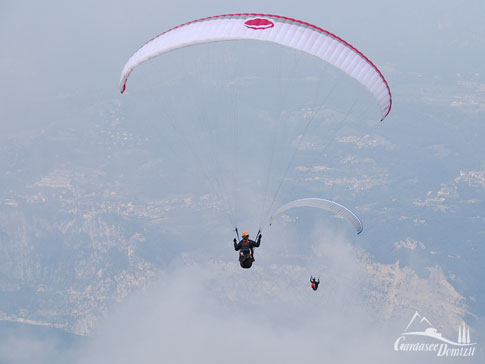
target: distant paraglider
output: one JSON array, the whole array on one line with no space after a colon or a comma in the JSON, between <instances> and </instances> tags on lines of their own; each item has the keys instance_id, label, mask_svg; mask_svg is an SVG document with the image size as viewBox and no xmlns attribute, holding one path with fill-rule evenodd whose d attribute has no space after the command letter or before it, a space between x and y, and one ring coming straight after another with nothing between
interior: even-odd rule
<instances>
[{"instance_id":1,"label":"distant paraglider","mask_svg":"<svg viewBox=\"0 0 485 364\"><path fill-rule=\"evenodd\" d=\"M363 231L363 227L362 223L358 217L348 209L341 205L336 202L324 199L316 198L306 198L293 201L280 207L271 217L270 222L270 226L272 223L272 219L280 215L284 212L290 209L300 207L311 207L323 209L332 212L337 215L345 219L352 224L358 235Z\"/></svg>"},{"instance_id":2,"label":"distant paraglider","mask_svg":"<svg viewBox=\"0 0 485 364\"><path fill-rule=\"evenodd\" d=\"M318 288L318 286L320 282L320 280L318 277L318 281L312 276L311 275L310 281L311 285L311 287L315 292Z\"/></svg>"}]
</instances>

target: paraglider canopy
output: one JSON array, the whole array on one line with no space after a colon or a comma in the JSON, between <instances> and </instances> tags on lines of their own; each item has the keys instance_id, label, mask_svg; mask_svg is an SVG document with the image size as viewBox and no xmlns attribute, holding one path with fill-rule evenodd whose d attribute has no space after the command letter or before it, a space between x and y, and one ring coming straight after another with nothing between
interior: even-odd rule
<instances>
[{"instance_id":1,"label":"paraglider canopy","mask_svg":"<svg viewBox=\"0 0 485 364\"><path fill-rule=\"evenodd\" d=\"M300 207L311 207L323 209L332 212L337 215L345 219L352 224L358 235L363 231L363 227L362 223L358 217L348 209L342 205L341 205L336 202L324 199L316 198L306 198L293 201L280 207L270 218L270 226L273 218L279 216L284 212L290 209Z\"/></svg>"},{"instance_id":2,"label":"paraglider canopy","mask_svg":"<svg viewBox=\"0 0 485 364\"><path fill-rule=\"evenodd\" d=\"M315 25L294 19L276 15L247 13L245 14L232 14L215 16L192 21L175 27L162 33L146 43L137 51L133 54L123 68L120 81L120 90L122 94L125 90L128 78L133 69L140 64L156 56L181 48L199 44L219 41L246 40L257 40L275 43L301 51L317 57L340 69L355 79L367 88L375 98L379 106L381 114L381 122L391 111L392 99L390 89L384 77L377 67L362 53L343 39Z\"/></svg>"}]
</instances>

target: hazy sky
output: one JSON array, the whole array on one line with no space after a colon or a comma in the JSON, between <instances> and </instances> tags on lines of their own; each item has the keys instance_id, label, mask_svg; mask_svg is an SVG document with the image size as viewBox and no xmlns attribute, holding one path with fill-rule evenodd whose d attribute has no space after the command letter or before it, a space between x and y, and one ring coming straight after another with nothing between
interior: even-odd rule
<instances>
[{"instance_id":1,"label":"hazy sky","mask_svg":"<svg viewBox=\"0 0 485 364\"><path fill-rule=\"evenodd\" d=\"M182 0L177 2L161 1L88 1L75 4L64 1L3 1L0 5L0 39L2 46L0 61L0 131L2 140L69 119L88 108L98 98L121 100L118 84L121 70L128 57L144 42L167 29L190 20L218 14L242 12L257 12L289 16L318 25L348 40L372 59L384 72L394 92L394 108L386 122L392 124L399 116L399 98L412 92L406 87L418 85L421 77L438 83L456 79L460 73L466 79L483 81L485 77L485 2L481 0L417 1L310 1L304 2L248 0L244 2ZM79 363L176 362L180 363L265 362L295 363L354 362L409 362L408 358L392 351L389 338L399 333L401 322L390 320L388 324L374 324L374 314L363 307L341 307L340 302L360 302L364 299L358 289L363 279L357 269L360 251L353 247L349 238L336 233L326 236L333 241L315 239L314 251L326 250L325 256L317 256L310 266L336 278L331 297L312 303L329 292L325 288L315 293L298 283L307 280L307 271L300 271L294 266L274 266L270 258L264 268L241 272L236 263L216 262L204 267L199 257L180 257L147 292L136 294L109 314L89 343L80 350ZM253 298L251 288L263 282L263 287L253 288L259 295ZM35 346L31 355L37 355Z\"/></svg>"},{"instance_id":2,"label":"hazy sky","mask_svg":"<svg viewBox=\"0 0 485 364\"><path fill-rule=\"evenodd\" d=\"M190 20L218 14L237 12L263 12L289 16L316 24L348 40L372 59L384 70L393 90L397 87L393 81L401 75L413 77L407 73L424 73L445 78L458 73L471 74L483 71L483 57L485 26L482 21L485 10L483 0L447 1L322 1L311 1L299 4L281 1L246 1L243 5L226 1L196 1L182 0L176 4L168 1L87 1L77 4L55 1L43 2L27 1L21 2L3 1L1 5L0 24L0 39L3 45L0 74L3 86L0 93L1 130L23 125L42 124L47 120L62 116L64 98L75 95L81 99L100 94L117 96L120 71L127 58L144 42L164 30Z\"/></svg>"}]
</instances>

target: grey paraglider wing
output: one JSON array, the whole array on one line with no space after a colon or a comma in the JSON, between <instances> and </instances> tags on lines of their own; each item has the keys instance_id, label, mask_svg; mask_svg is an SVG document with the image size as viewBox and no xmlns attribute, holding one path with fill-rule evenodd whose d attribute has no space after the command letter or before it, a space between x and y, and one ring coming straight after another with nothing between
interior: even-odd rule
<instances>
[{"instance_id":1,"label":"grey paraglider wing","mask_svg":"<svg viewBox=\"0 0 485 364\"><path fill-rule=\"evenodd\" d=\"M284 212L290 209L300 207L311 207L323 209L332 212L337 215L345 219L353 225L358 235L363 231L363 227L362 223L358 217L352 212L344 206L333 201L317 198L306 198L293 201L280 207L271 217L271 222L274 217L280 216Z\"/></svg>"}]
</instances>

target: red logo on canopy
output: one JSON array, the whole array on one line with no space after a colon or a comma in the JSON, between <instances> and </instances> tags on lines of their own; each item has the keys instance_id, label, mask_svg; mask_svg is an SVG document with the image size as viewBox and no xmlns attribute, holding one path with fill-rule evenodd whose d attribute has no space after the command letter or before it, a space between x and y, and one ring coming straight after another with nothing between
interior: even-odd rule
<instances>
[{"instance_id":1,"label":"red logo on canopy","mask_svg":"<svg viewBox=\"0 0 485 364\"><path fill-rule=\"evenodd\" d=\"M267 19L259 18L255 18L257 19L251 19L246 21L244 24L247 28L254 29L254 30L267 29L274 27L274 23Z\"/></svg>"}]
</instances>

